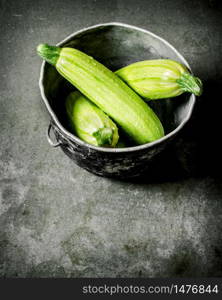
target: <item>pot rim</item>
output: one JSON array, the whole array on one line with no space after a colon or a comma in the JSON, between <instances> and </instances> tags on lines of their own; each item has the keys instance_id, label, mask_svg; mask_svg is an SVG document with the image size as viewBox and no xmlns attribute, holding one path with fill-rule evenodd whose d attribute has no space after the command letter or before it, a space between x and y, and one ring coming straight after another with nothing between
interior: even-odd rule
<instances>
[{"instance_id":1,"label":"pot rim","mask_svg":"<svg viewBox=\"0 0 222 300\"><path fill-rule=\"evenodd\" d=\"M190 95L191 104L188 112L186 118L184 118L180 125L163 137L155 141L148 143L136 146L121 148L112 148L98 147L87 143L83 141L65 129L59 121L56 115L53 111L50 106L47 98L45 94L43 82L44 72L45 66L47 62L43 61L40 72L39 85L41 96L45 104L50 115L54 122L61 131L63 133L72 141L77 143L88 148L101 152L115 153L126 152L130 152L147 149L155 146L169 139L180 131L188 121L191 117L196 100L196 96L193 94ZM84 28L73 33L68 36L60 42L55 45L57 46L61 46L71 40L77 35L81 33L85 32L89 30L101 27L109 27L115 26L124 27L137 30L152 36L162 42L174 51L181 60L185 66L186 66L192 71L187 61L171 44L161 37L145 29L119 22L109 22L107 23L103 23Z\"/></svg>"}]
</instances>

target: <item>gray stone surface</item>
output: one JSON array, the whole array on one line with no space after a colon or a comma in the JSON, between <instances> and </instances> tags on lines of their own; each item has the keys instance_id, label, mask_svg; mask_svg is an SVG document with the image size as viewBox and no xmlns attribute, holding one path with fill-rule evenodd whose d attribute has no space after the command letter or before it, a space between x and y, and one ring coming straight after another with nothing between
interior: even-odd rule
<instances>
[{"instance_id":1,"label":"gray stone surface","mask_svg":"<svg viewBox=\"0 0 222 300\"><path fill-rule=\"evenodd\" d=\"M88 1L6 1L0 0L1 32L0 109L0 276L11 277L145 277L157 276L161 277L182 276L222 276L222 203L220 127L221 111L221 97L216 95L221 88L221 47L222 11L220 1L139 1ZM174 45L186 58L195 72L204 80L205 92L199 100L192 120L175 143L157 158L150 173L135 182L124 182L97 177L78 167L59 149L53 149L48 145L45 135L49 120L46 110L41 101L38 86L39 69L42 61L36 56L35 47L41 42L55 43L74 31L97 23L110 21L119 21L143 27L163 37Z\"/></svg>"}]
</instances>

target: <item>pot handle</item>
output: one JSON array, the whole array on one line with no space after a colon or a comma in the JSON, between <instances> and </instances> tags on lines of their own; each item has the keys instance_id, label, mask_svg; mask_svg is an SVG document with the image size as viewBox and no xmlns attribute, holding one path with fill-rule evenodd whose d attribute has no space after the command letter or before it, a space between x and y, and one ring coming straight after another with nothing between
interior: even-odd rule
<instances>
[{"instance_id":1,"label":"pot handle","mask_svg":"<svg viewBox=\"0 0 222 300\"><path fill-rule=\"evenodd\" d=\"M52 141L50 134L52 126L51 122L48 127L47 134L47 139L50 145L54 147L57 147L61 145L62 144L61 141L57 141L57 142Z\"/></svg>"}]
</instances>

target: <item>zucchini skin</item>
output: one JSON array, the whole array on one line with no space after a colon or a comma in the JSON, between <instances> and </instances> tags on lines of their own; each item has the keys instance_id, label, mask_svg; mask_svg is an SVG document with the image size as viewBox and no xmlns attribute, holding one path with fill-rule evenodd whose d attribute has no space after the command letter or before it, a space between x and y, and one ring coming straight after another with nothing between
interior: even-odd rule
<instances>
[{"instance_id":1,"label":"zucchini skin","mask_svg":"<svg viewBox=\"0 0 222 300\"><path fill-rule=\"evenodd\" d=\"M115 147L119 139L118 129L115 123L101 110L89 100L78 91L74 91L68 95L65 102L66 110L68 116L69 122L75 134L84 141L90 144L98 146L109 147Z\"/></svg>"},{"instance_id":2,"label":"zucchini skin","mask_svg":"<svg viewBox=\"0 0 222 300\"><path fill-rule=\"evenodd\" d=\"M115 74L103 65L86 54L76 49L70 48L62 48L40 44L37 49L39 55L47 61L56 67L59 73L70 82L89 99L108 115L138 144L144 144L158 139L164 136L164 129L159 119L152 109L129 87Z\"/></svg>"},{"instance_id":3,"label":"zucchini skin","mask_svg":"<svg viewBox=\"0 0 222 300\"><path fill-rule=\"evenodd\" d=\"M158 59L156 60L150 60L142 61L131 64L116 71L115 73L140 95L146 99L152 100L159 99L175 97L182 94L184 92L189 92L193 93L198 96L200 96L202 92L202 83L200 79L191 75L187 68L183 65L175 61L168 59Z\"/></svg>"}]
</instances>

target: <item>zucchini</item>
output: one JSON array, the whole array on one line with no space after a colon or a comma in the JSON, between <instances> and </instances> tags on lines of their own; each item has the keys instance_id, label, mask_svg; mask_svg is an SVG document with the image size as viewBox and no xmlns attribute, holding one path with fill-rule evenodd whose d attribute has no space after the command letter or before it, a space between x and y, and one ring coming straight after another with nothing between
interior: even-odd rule
<instances>
[{"instance_id":1,"label":"zucchini","mask_svg":"<svg viewBox=\"0 0 222 300\"><path fill-rule=\"evenodd\" d=\"M66 110L68 116L69 122L75 134L84 141L90 144L98 146L106 146L115 147L118 141L119 137L118 133L118 129L114 122L101 110L78 91L76 91L69 94L65 102Z\"/></svg>"},{"instance_id":2,"label":"zucchini","mask_svg":"<svg viewBox=\"0 0 222 300\"><path fill-rule=\"evenodd\" d=\"M147 99L156 99L169 98L177 96L185 92L189 92L193 93L198 96L200 96L202 92L202 83L200 79L191 75L187 68L183 65L175 61L168 59L159 59L155 60L150 60L142 61L131 64L116 71L116 74L141 96Z\"/></svg>"},{"instance_id":3,"label":"zucchini","mask_svg":"<svg viewBox=\"0 0 222 300\"><path fill-rule=\"evenodd\" d=\"M163 137L164 133L163 127L159 119L152 109L129 87L116 75L103 65L84 53L76 49L70 48L62 48L45 44L40 44L37 49L38 54L49 63L56 67L57 71L70 82L89 99L108 115L138 144L148 143Z\"/></svg>"}]
</instances>

